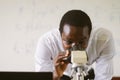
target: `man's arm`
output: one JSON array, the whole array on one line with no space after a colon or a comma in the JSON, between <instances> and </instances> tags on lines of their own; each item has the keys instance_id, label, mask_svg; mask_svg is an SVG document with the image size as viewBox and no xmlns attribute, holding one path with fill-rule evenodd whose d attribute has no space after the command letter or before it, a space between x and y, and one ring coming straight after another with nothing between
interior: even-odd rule
<instances>
[{"instance_id":1,"label":"man's arm","mask_svg":"<svg viewBox=\"0 0 120 80\"><path fill-rule=\"evenodd\" d=\"M113 41L112 34L111 36L107 38L106 42L104 44L103 49L102 49L100 54L99 55L98 59L96 60L95 75L95 80L111 80L112 79L113 71L113 64L112 60L115 53L114 46L114 42Z\"/></svg>"},{"instance_id":2,"label":"man's arm","mask_svg":"<svg viewBox=\"0 0 120 80\"><path fill-rule=\"evenodd\" d=\"M68 64L69 63L64 62L63 59L64 58L66 58L69 54L69 52L68 51L64 52L62 52L58 53L58 55L55 59L53 57L53 59L51 59L52 55L52 51L51 50L53 49L50 49L51 45L50 46L47 40L46 42L46 39L41 38L38 44L35 56L35 71L40 72L53 72L53 80L60 80L61 76L62 76L64 71L66 68ZM54 66L54 70L53 68ZM54 60L53 62L53 60L54 59Z\"/></svg>"},{"instance_id":3,"label":"man's arm","mask_svg":"<svg viewBox=\"0 0 120 80\"><path fill-rule=\"evenodd\" d=\"M40 72L53 72L53 63L52 56L49 46L47 39L44 39L43 37L41 38L40 38L38 43L37 46L35 56L35 71Z\"/></svg>"}]
</instances>

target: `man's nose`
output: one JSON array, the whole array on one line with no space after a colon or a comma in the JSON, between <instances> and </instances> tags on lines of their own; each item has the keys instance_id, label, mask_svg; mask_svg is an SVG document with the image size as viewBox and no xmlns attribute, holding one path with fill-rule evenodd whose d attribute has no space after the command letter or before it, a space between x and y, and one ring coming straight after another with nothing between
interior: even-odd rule
<instances>
[{"instance_id":1,"label":"man's nose","mask_svg":"<svg viewBox=\"0 0 120 80\"><path fill-rule=\"evenodd\" d=\"M78 43L72 43L72 46L70 46L74 49L72 50L80 50L80 44Z\"/></svg>"},{"instance_id":2,"label":"man's nose","mask_svg":"<svg viewBox=\"0 0 120 80\"><path fill-rule=\"evenodd\" d=\"M78 42L74 42L73 44L72 42L72 47L75 46L79 46L81 44Z\"/></svg>"}]
</instances>

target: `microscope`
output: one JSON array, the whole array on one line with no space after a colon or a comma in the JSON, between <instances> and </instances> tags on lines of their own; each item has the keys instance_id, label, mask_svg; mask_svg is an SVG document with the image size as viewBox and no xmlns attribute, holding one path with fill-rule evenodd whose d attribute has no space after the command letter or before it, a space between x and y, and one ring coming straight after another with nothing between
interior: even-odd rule
<instances>
[{"instance_id":1,"label":"microscope","mask_svg":"<svg viewBox=\"0 0 120 80\"><path fill-rule=\"evenodd\" d=\"M72 79L74 75L76 76L76 80L94 80L95 75L94 72L93 68L90 68L88 71L88 64L87 66L88 60L87 52L82 48L81 49L81 45L77 46L74 46L68 50L71 52L71 55L67 57L69 58L66 59L67 62L72 63L72 67L71 76L70 75L71 79Z\"/></svg>"},{"instance_id":2,"label":"microscope","mask_svg":"<svg viewBox=\"0 0 120 80\"><path fill-rule=\"evenodd\" d=\"M84 51L77 50L76 51L72 51L71 53L71 57L72 69L71 76L72 78L74 73L76 75L76 79L79 80L84 80L84 78L87 74L87 72L85 70L86 66L85 68L87 61L87 56L86 51L82 50Z\"/></svg>"},{"instance_id":3,"label":"microscope","mask_svg":"<svg viewBox=\"0 0 120 80\"><path fill-rule=\"evenodd\" d=\"M71 60L72 66L71 79L75 73L76 77L76 79L79 80L86 80L84 79L87 74L88 76L88 74L85 70L88 59L87 54L85 50L80 47L82 46L73 46L71 50Z\"/></svg>"}]
</instances>

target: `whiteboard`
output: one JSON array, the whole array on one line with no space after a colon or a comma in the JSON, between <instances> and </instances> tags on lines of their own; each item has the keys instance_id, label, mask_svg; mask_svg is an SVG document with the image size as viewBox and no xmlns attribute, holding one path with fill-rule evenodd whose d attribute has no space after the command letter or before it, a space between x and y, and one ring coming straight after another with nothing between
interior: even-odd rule
<instances>
[{"instance_id":1,"label":"whiteboard","mask_svg":"<svg viewBox=\"0 0 120 80\"><path fill-rule=\"evenodd\" d=\"M116 55L114 59L114 75L116 76L120 76L120 71L119 69L120 63L118 63L120 55L120 35L119 37L120 31L119 33L120 27L120 4L119 6L120 1L118 0L68 0L19 0L0 0L0 71L34 71L34 55L38 39L41 36L48 31L54 28L58 28L59 27L59 23L62 16L66 11L73 9L80 9L86 12L90 17L92 21L93 25L97 26L98 27L103 27L109 29L113 34L115 40L116 54L115 52Z\"/></svg>"}]
</instances>

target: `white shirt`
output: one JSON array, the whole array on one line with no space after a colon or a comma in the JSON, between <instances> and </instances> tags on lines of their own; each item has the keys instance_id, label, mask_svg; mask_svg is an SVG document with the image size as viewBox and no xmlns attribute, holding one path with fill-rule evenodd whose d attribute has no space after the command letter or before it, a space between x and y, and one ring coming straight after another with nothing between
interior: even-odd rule
<instances>
[{"instance_id":1,"label":"white shirt","mask_svg":"<svg viewBox=\"0 0 120 80\"><path fill-rule=\"evenodd\" d=\"M94 63L95 62L96 62L95 67L95 80L111 80L113 73L113 67L112 60L115 53L114 48L114 44L112 34L108 30L101 28L93 28L91 33L88 45L86 50L88 55L88 62L90 65ZM58 54L59 52L64 51L65 51L62 44L62 41L60 33L58 29L55 29L51 31L42 36L39 40L38 45L36 50L35 59L35 70L37 71L44 72L42 71L47 72L49 71L52 72L54 71L54 67L53 60ZM67 68L64 73L66 75L70 76L71 70L72 63L71 65L70 63L67 67Z\"/></svg>"}]
</instances>

